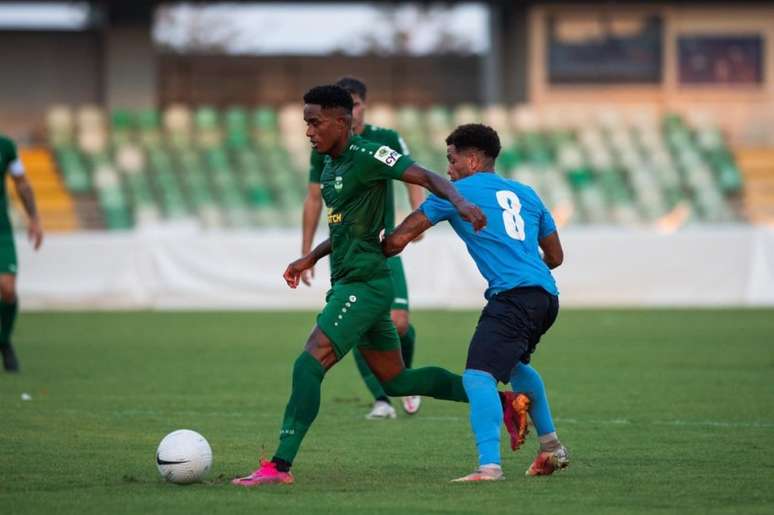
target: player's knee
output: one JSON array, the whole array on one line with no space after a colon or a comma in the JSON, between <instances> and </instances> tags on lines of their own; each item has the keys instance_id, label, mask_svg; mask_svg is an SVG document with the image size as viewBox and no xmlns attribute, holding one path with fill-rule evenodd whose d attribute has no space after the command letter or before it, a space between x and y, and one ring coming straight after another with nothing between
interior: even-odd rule
<instances>
[{"instance_id":1,"label":"player's knee","mask_svg":"<svg viewBox=\"0 0 774 515\"><path fill-rule=\"evenodd\" d=\"M384 389L386 394L391 397L395 397L411 395L413 392L410 391L412 384L413 384L409 376L411 371L404 369L402 372L388 381L382 382L382 386Z\"/></svg>"},{"instance_id":2,"label":"player's knee","mask_svg":"<svg viewBox=\"0 0 774 515\"><path fill-rule=\"evenodd\" d=\"M522 379L529 382L538 381L542 382L540 375L532 366L519 362L514 368L511 375L512 378Z\"/></svg>"},{"instance_id":3,"label":"player's knee","mask_svg":"<svg viewBox=\"0 0 774 515\"><path fill-rule=\"evenodd\" d=\"M310 336L305 345L304 350L315 359L327 370L335 364L338 358L337 357L331 341L319 330L315 330Z\"/></svg>"},{"instance_id":4,"label":"player's knee","mask_svg":"<svg viewBox=\"0 0 774 515\"><path fill-rule=\"evenodd\" d=\"M542 378L538 371L531 366L523 363L518 363L513 370L511 377L511 386L516 391L521 391L531 396L537 391L542 390L544 387Z\"/></svg>"},{"instance_id":5,"label":"player's knee","mask_svg":"<svg viewBox=\"0 0 774 515\"><path fill-rule=\"evenodd\" d=\"M15 284L10 281L4 281L0 283L0 298L3 302L8 303L12 303L16 302L16 291Z\"/></svg>"},{"instance_id":6,"label":"player's knee","mask_svg":"<svg viewBox=\"0 0 774 515\"><path fill-rule=\"evenodd\" d=\"M292 376L294 383L301 381L305 381L310 378L315 377L321 381L326 373L326 370L320 362L314 357L304 350L298 357L294 363Z\"/></svg>"},{"instance_id":7,"label":"player's knee","mask_svg":"<svg viewBox=\"0 0 774 515\"><path fill-rule=\"evenodd\" d=\"M391 313L391 317L397 331L400 336L404 336L408 332L409 328L409 319L408 312L404 310L392 310Z\"/></svg>"}]
</instances>

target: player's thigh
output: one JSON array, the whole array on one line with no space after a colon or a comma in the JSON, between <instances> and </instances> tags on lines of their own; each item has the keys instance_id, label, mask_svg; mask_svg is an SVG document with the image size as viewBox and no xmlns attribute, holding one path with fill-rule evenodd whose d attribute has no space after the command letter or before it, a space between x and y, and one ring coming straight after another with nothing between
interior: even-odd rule
<instances>
[{"instance_id":1,"label":"player's thigh","mask_svg":"<svg viewBox=\"0 0 774 515\"><path fill-rule=\"evenodd\" d=\"M559 305L558 296L549 294L541 288L527 288L520 294L519 301L520 305L523 309L529 319L531 330L527 352L522 356L521 361L526 364L529 363L531 355L535 350L543 334L547 332L554 323L558 315Z\"/></svg>"},{"instance_id":2,"label":"player's thigh","mask_svg":"<svg viewBox=\"0 0 774 515\"><path fill-rule=\"evenodd\" d=\"M404 268L400 256L393 256L387 260L387 264L390 270L394 292L394 296L391 308L394 311L405 311L408 317L409 305L409 299L408 288Z\"/></svg>"},{"instance_id":3,"label":"player's thigh","mask_svg":"<svg viewBox=\"0 0 774 515\"><path fill-rule=\"evenodd\" d=\"M4 273L0 273L0 299L7 302L11 302L15 301L16 297L16 277L14 274Z\"/></svg>"},{"instance_id":4,"label":"player's thigh","mask_svg":"<svg viewBox=\"0 0 774 515\"><path fill-rule=\"evenodd\" d=\"M328 293L325 306L317 318L317 325L330 341L339 360L356 345L362 341L365 335L374 324L388 314L392 291L389 277L374 281L351 283L336 283Z\"/></svg>"},{"instance_id":5,"label":"player's thigh","mask_svg":"<svg viewBox=\"0 0 774 515\"><path fill-rule=\"evenodd\" d=\"M16 275L17 271L17 257L13 235L10 231L10 229L6 230L3 226L6 224L0 219L0 275L8 274L12 275Z\"/></svg>"},{"instance_id":6,"label":"player's thigh","mask_svg":"<svg viewBox=\"0 0 774 515\"><path fill-rule=\"evenodd\" d=\"M16 299L16 285L17 259L14 239L9 227L6 231L4 220L0 220L0 297L3 301L13 303Z\"/></svg>"},{"instance_id":7,"label":"player's thigh","mask_svg":"<svg viewBox=\"0 0 774 515\"><path fill-rule=\"evenodd\" d=\"M489 373L498 380L504 383L508 382L513 369L529 349L534 326L525 310L509 301L496 295L486 306L482 312L469 346L465 369L481 370Z\"/></svg>"},{"instance_id":8,"label":"player's thigh","mask_svg":"<svg viewBox=\"0 0 774 515\"><path fill-rule=\"evenodd\" d=\"M365 334L358 348L374 374L382 382L389 381L400 373L405 367L402 356L399 336L391 318L387 314L375 323Z\"/></svg>"}]
</instances>

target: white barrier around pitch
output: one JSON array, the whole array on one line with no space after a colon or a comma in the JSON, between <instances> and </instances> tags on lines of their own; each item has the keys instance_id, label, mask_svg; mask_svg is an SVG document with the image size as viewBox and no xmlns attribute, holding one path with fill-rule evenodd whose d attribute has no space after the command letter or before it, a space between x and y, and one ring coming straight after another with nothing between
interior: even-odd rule
<instances>
[{"instance_id":1,"label":"white barrier around pitch","mask_svg":"<svg viewBox=\"0 0 774 515\"><path fill-rule=\"evenodd\" d=\"M49 236L40 252L33 252L23 238L16 241L19 258L19 293L24 309L316 309L321 307L328 284L327 258L318 267L314 286L290 290L281 277L287 263L298 256L300 241L299 229L227 232L179 232L83 233ZM669 235L648 231L591 228L561 231L566 263L555 271L563 306L774 306L774 230L746 226L697 227ZM445 226L429 230L424 240L411 246L404 252L404 265L409 282L411 306L421 308L481 308L485 284L460 240Z\"/></svg>"}]
</instances>

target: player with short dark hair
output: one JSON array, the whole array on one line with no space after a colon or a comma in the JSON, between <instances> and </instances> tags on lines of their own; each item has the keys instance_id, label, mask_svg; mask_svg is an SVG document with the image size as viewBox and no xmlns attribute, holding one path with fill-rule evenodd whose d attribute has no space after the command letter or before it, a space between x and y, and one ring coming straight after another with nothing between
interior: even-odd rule
<instances>
[{"instance_id":1,"label":"player with short dark hair","mask_svg":"<svg viewBox=\"0 0 774 515\"><path fill-rule=\"evenodd\" d=\"M291 263L283 275L290 288L297 288L303 271L311 268L322 257L330 255L331 287L326 296L326 303L293 369L292 391L284 416L278 448L271 461L262 461L260 468L248 476L233 481L241 486L294 482L290 468L306 433L316 417L320 407L321 383L326 373L356 345L389 396L422 395L466 403L467 397L460 376L438 367L406 369L401 354L399 338L389 313L394 294L389 268L381 248L380 235L384 228L385 195L388 181L396 179L423 186L439 197L448 200L462 220L470 222L474 231L485 227L486 219L480 210L459 194L450 182L416 164L395 150L352 134L352 99L344 89L332 85L313 88L304 97L304 117L307 127L306 134L315 149L325 155L325 166L321 176L322 195L328 208L329 237L309 254Z\"/></svg>"},{"instance_id":2,"label":"player with short dark hair","mask_svg":"<svg viewBox=\"0 0 774 515\"><path fill-rule=\"evenodd\" d=\"M538 456L527 471L527 475L548 475L569 465L569 454L558 439L551 415L542 379L537 371L528 364L541 336L553 325L558 313L558 291L550 270L563 263L563 251L553 218L533 189L518 182L502 178L495 173L495 161L501 149L498 134L489 127L479 124L468 124L456 128L446 140L449 176L461 193L482 208L488 219L488 227L477 233L461 220L447 200L432 196L402 222L395 231L383 240L383 251L389 256L397 254L418 235L442 220L447 220L463 241L488 285L485 296L488 302L481 315L469 347L463 380L470 404L470 418L479 454L479 469L455 481L477 481L502 479L499 444L502 415L496 382L510 383L514 392L519 392L516 409L528 409L537 431L540 443ZM518 447L524 440L512 439L512 447Z\"/></svg>"},{"instance_id":3,"label":"player with short dark hair","mask_svg":"<svg viewBox=\"0 0 774 515\"><path fill-rule=\"evenodd\" d=\"M405 156L409 156L409 151L404 141L396 131L365 123L365 113L367 106L367 87L361 80L351 77L342 77L335 84L348 91L353 101L352 128L354 133L369 141L382 144L398 151ZM395 292L391 310L391 317L396 327L401 343L401 350L406 367L411 369L415 350L416 330L410 322L408 289L402 262L398 255L386 261L390 270ZM322 199L320 185L320 179L324 166L324 155L312 148L310 156L310 166L308 192L304 202L302 225L302 242L301 255L306 255L311 251L314 237L319 221L322 208ZM370 370L358 349L354 348L352 352L359 371L374 400L372 408L365 418L373 420L396 418L396 412L380 383ZM395 226L395 205L393 181L388 181L385 199L385 232L389 233ZM419 186L404 182L412 210L418 208L424 199L423 189ZM421 403L421 396L407 396L402 398L402 405L405 412L411 415L417 412ZM309 286L314 273L313 268L302 273L302 281Z\"/></svg>"},{"instance_id":4,"label":"player with short dark hair","mask_svg":"<svg viewBox=\"0 0 774 515\"><path fill-rule=\"evenodd\" d=\"M5 371L14 372L19 371L19 364L11 340L11 336L18 310L16 287L17 259L13 232L7 210L7 200L5 175L10 174L16 190L28 217L28 236L36 251L42 243L43 233L37 211L32 187L26 177L24 166L19 158L14 141L0 134L0 351L1 352Z\"/></svg>"},{"instance_id":5,"label":"player with short dark hair","mask_svg":"<svg viewBox=\"0 0 774 515\"><path fill-rule=\"evenodd\" d=\"M347 91L352 95L356 95L361 101L366 101L367 93L367 88L364 82L354 77L346 76L336 81L335 85L339 86ZM353 107L353 117L354 115L354 105Z\"/></svg>"}]
</instances>

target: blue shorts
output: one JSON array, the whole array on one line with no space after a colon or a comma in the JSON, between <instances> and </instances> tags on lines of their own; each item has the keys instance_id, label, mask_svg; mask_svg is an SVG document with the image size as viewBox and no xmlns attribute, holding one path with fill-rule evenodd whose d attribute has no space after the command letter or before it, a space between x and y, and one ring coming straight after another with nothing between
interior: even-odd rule
<instances>
[{"instance_id":1,"label":"blue shorts","mask_svg":"<svg viewBox=\"0 0 774 515\"><path fill-rule=\"evenodd\" d=\"M508 383L513 369L520 362L527 364L541 337L552 325L557 318L559 306L558 297L547 292L539 287L522 287L500 292L490 300L483 310L469 347L466 368L488 372L500 382Z\"/></svg>"}]
</instances>

